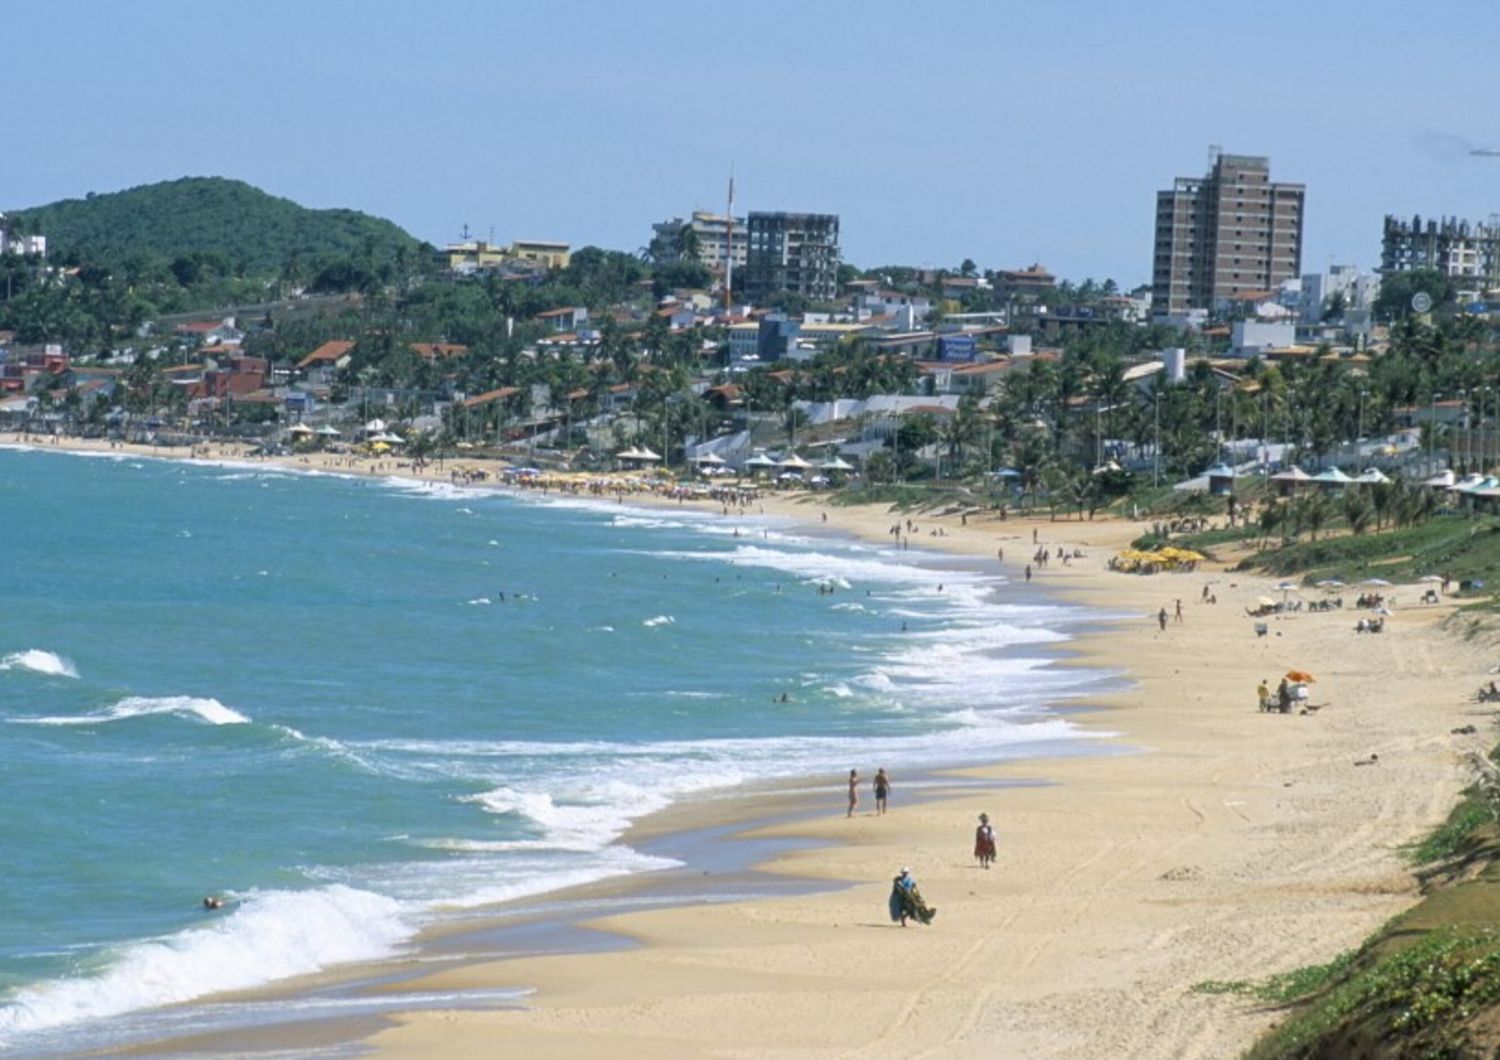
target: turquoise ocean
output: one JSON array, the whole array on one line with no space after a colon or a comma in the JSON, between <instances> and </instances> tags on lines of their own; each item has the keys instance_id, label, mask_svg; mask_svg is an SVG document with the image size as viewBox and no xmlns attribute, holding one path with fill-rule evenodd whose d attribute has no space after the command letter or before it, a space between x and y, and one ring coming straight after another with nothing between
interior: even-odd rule
<instances>
[{"instance_id":1,"label":"turquoise ocean","mask_svg":"<svg viewBox=\"0 0 1500 1060\"><path fill-rule=\"evenodd\" d=\"M1100 673L1055 665L1057 647L1090 613L1024 593L989 565L861 543L761 517L284 471L260 465L208 464L0 449L0 852L0 1050L44 1052L109 1041L173 1003L406 952L421 930L494 903L674 865L620 840L632 820L686 798L722 798L738 784L784 778L824 777L837 804L839 774L886 765L899 778L920 769L1087 748L1084 735L1053 707L1099 686ZM226 908L206 913L200 899L223 894Z\"/></svg>"}]
</instances>

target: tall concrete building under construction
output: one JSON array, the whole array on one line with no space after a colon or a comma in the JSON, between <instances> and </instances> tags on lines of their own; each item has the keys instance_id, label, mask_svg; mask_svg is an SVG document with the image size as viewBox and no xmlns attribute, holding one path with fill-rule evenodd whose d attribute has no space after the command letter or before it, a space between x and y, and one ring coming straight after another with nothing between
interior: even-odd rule
<instances>
[{"instance_id":1,"label":"tall concrete building under construction","mask_svg":"<svg viewBox=\"0 0 1500 1060\"><path fill-rule=\"evenodd\" d=\"M1157 315L1178 315L1193 309L1215 311L1228 299L1252 291L1273 291L1285 280L1300 276L1305 185L1270 182L1267 157L1224 154L1212 147L1208 174L1198 178L1177 177L1172 188L1158 192L1153 270L1153 312Z\"/></svg>"},{"instance_id":2,"label":"tall concrete building under construction","mask_svg":"<svg viewBox=\"0 0 1500 1060\"><path fill-rule=\"evenodd\" d=\"M746 298L759 304L777 293L794 293L815 301L830 301L838 296L839 215L753 211L748 215L747 256L742 290Z\"/></svg>"},{"instance_id":3,"label":"tall concrete building under construction","mask_svg":"<svg viewBox=\"0 0 1500 1060\"><path fill-rule=\"evenodd\" d=\"M1500 287L1500 221L1492 217L1489 222L1470 222L1456 218L1424 219L1417 215L1409 222L1387 214L1384 220L1380 273L1385 276L1417 269L1436 269L1451 281L1461 301L1473 301Z\"/></svg>"}]
</instances>

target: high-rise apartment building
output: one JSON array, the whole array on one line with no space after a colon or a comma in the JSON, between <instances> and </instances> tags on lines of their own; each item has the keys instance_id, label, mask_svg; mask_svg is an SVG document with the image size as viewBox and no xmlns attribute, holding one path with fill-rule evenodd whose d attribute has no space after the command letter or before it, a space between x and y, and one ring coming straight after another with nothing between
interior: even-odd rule
<instances>
[{"instance_id":1,"label":"high-rise apartment building","mask_svg":"<svg viewBox=\"0 0 1500 1060\"><path fill-rule=\"evenodd\" d=\"M776 212L750 212L747 227L747 258L740 290L749 301L761 302L778 293L796 293L814 301L832 301L838 294L837 277L840 260L838 215Z\"/></svg>"},{"instance_id":2,"label":"high-rise apartment building","mask_svg":"<svg viewBox=\"0 0 1500 1060\"><path fill-rule=\"evenodd\" d=\"M1229 297L1253 291L1268 291L1300 273L1305 185L1270 182L1268 157L1223 154L1213 148L1209 172L1201 178L1176 178L1173 188L1158 192L1153 280L1153 311L1159 315L1176 315L1192 309L1216 310Z\"/></svg>"},{"instance_id":3,"label":"high-rise apartment building","mask_svg":"<svg viewBox=\"0 0 1500 1060\"><path fill-rule=\"evenodd\" d=\"M1424 223L1419 215L1409 222L1387 215L1384 220L1380 273L1385 275L1417 269L1435 269L1450 279L1459 293L1470 300L1500 286L1500 225L1493 220L1489 223L1472 223L1454 218L1429 219Z\"/></svg>"},{"instance_id":4,"label":"high-rise apartment building","mask_svg":"<svg viewBox=\"0 0 1500 1060\"><path fill-rule=\"evenodd\" d=\"M674 218L654 224L651 248L654 259L663 264L680 261L689 238L696 244L696 259L700 264L722 271L732 255L735 269L743 268L747 257L747 232L745 218L694 210L690 219ZM685 234L692 231L692 238Z\"/></svg>"}]
</instances>

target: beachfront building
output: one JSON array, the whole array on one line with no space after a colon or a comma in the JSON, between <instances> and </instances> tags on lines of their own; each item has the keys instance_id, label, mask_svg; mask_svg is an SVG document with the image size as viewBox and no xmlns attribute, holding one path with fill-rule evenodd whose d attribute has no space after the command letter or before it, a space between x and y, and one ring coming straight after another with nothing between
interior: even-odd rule
<instances>
[{"instance_id":1,"label":"beachfront building","mask_svg":"<svg viewBox=\"0 0 1500 1060\"><path fill-rule=\"evenodd\" d=\"M1271 183L1267 157L1224 154L1216 146L1210 152L1210 169L1204 177L1177 177L1172 188L1157 193L1155 250L1153 264L1153 313L1164 317L1196 310L1214 311L1234 297L1249 291L1272 290L1300 273L1303 231L1304 184Z\"/></svg>"},{"instance_id":2,"label":"beachfront building","mask_svg":"<svg viewBox=\"0 0 1500 1060\"><path fill-rule=\"evenodd\" d=\"M837 275L840 262L839 219L838 215L782 212L750 212L747 225L747 254L742 291L751 302L762 303L776 294L798 294L812 301L831 302L838 296Z\"/></svg>"},{"instance_id":3,"label":"beachfront building","mask_svg":"<svg viewBox=\"0 0 1500 1060\"><path fill-rule=\"evenodd\" d=\"M653 225L653 238L650 246L653 259L660 264L671 264L683 260L685 251L690 250L697 262L721 272L731 259L736 270L742 269L747 259L748 234L745 218L705 211L694 211L689 219L671 218Z\"/></svg>"},{"instance_id":4,"label":"beachfront building","mask_svg":"<svg viewBox=\"0 0 1500 1060\"><path fill-rule=\"evenodd\" d=\"M1423 219L1417 215L1409 222L1387 215L1384 220L1380 273L1384 276L1419 269L1434 269L1450 279L1460 294L1460 301L1471 301L1492 289L1500 288L1500 224L1464 221L1457 218Z\"/></svg>"}]
</instances>

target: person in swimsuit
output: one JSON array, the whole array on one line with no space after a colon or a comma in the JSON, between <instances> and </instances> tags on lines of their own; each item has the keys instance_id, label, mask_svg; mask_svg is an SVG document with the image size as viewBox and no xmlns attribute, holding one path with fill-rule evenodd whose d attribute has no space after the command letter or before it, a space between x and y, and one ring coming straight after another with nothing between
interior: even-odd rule
<instances>
[{"instance_id":1,"label":"person in swimsuit","mask_svg":"<svg viewBox=\"0 0 1500 1060\"><path fill-rule=\"evenodd\" d=\"M852 818L854 812L858 804L858 775L856 769L851 769L849 773L848 786L848 806L846 817Z\"/></svg>"},{"instance_id":2,"label":"person in swimsuit","mask_svg":"<svg viewBox=\"0 0 1500 1060\"><path fill-rule=\"evenodd\" d=\"M882 815L886 812L888 795L890 788L890 779L882 766L877 771L873 781L874 792L877 815Z\"/></svg>"}]
</instances>

